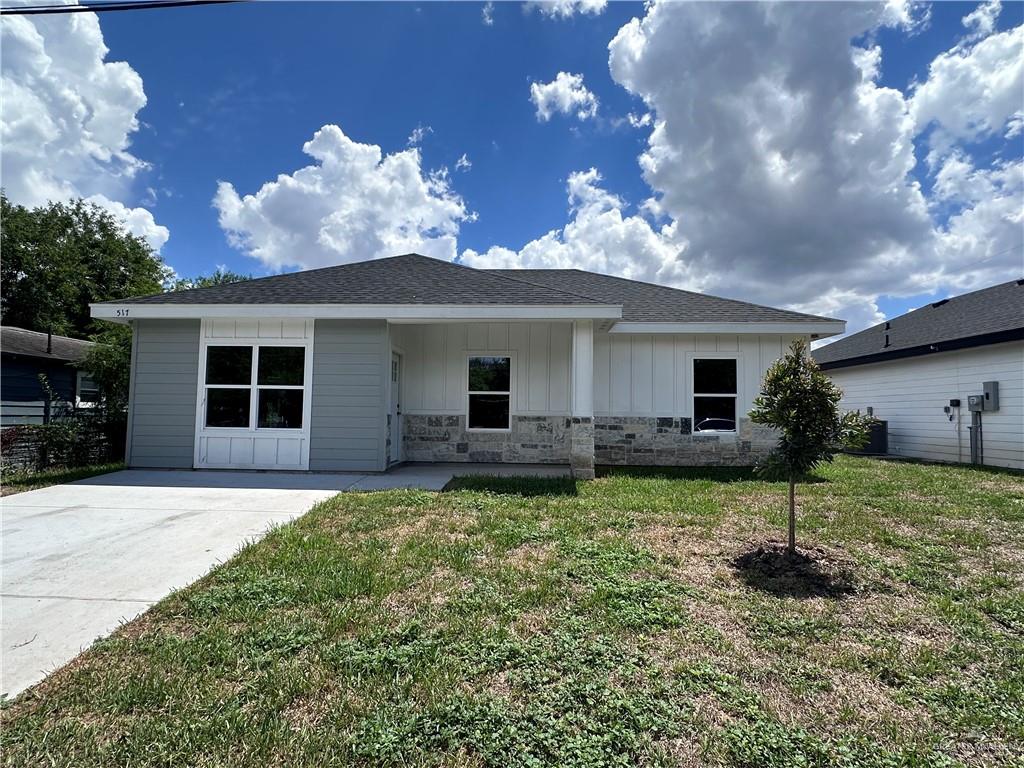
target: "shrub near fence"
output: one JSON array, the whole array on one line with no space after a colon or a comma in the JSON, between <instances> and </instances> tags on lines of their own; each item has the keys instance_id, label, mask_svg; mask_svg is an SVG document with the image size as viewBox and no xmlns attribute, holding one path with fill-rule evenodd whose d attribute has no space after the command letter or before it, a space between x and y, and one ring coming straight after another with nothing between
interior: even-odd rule
<instances>
[{"instance_id":1,"label":"shrub near fence","mask_svg":"<svg viewBox=\"0 0 1024 768\"><path fill-rule=\"evenodd\" d=\"M19 425L0 429L0 459L4 473L12 472L37 472L53 468L74 468L123 460L126 434L125 418L109 418L103 415L77 414L72 417L41 425Z\"/></svg>"}]
</instances>

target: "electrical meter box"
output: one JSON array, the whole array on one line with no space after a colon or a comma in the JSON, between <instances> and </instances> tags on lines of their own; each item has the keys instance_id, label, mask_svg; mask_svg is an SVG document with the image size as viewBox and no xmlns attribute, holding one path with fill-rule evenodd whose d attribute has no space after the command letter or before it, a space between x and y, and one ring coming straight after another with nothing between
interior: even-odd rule
<instances>
[{"instance_id":1,"label":"electrical meter box","mask_svg":"<svg viewBox=\"0 0 1024 768\"><path fill-rule=\"evenodd\" d=\"M999 410L999 385L998 381L989 381L982 384L983 390L984 402L983 411L994 411Z\"/></svg>"},{"instance_id":2,"label":"electrical meter box","mask_svg":"<svg viewBox=\"0 0 1024 768\"><path fill-rule=\"evenodd\" d=\"M969 395L967 399L968 403L968 410L972 412L980 412L984 410L984 405L985 399L983 394L979 394L977 395Z\"/></svg>"}]
</instances>

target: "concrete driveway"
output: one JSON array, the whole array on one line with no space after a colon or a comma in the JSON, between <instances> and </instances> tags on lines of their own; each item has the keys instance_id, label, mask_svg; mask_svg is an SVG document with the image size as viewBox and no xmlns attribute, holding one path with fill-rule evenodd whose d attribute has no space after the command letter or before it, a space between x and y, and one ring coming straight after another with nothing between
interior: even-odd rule
<instances>
[{"instance_id":1,"label":"concrete driveway","mask_svg":"<svg viewBox=\"0 0 1024 768\"><path fill-rule=\"evenodd\" d=\"M141 613L175 589L182 588L232 556L246 542L262 536L270 526L293 520L318 502L342 491L365 491L412 487L438 491L456 474L566 474L564 467L409 465L378 475L129 470L5 497L0 504L0 612L0 692L12 697L69 661L90 644Z\"/></svg>"}]
</instances>

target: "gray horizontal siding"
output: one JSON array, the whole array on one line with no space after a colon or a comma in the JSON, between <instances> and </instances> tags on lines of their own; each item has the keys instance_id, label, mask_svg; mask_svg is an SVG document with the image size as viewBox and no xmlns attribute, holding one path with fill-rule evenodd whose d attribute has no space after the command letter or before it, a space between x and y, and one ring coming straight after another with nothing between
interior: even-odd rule
<instances>
[{"instance_id":1,"label":"gray horizontal siding","mask_svg":"<svg viewBox=\"0 0 1024 768\"><path fill-rule=\"evenodd\" d=\"M134 467L189 468L193 466L200 331L200 320L137 320L134 325L132 372L132 391L128 445L128 464Z\"/></svg>"},{"instance_id":2,"label":"gray horizontal siding","mask_svg":"<svg viewBox=\"0 0 1024 768\"><path fill-rule=\"evenodd\" d=\"M316 320L314 338L311 427L309 469L324 471L336 470L372 471L384 469L384 449L386 418L385 386L390 364L386 323L381 321Z\"/></svg>"}]
</instances>

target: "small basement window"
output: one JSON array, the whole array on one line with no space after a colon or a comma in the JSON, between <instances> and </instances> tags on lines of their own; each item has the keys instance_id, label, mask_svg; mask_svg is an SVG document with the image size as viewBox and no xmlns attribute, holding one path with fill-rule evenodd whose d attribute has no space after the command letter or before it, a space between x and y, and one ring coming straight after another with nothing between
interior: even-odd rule
<instances>
[{"instance_id":1,"label":"small basement window","mask_svg":"<svg viewBox=\"0 0 1024 768\"><path fill-rule=\"evenodd\" d=\"M735 432L737 421L737 360L726 358L699 358L693 360L693 414L694 432Z\"/></svg>"},{"instance_id":2,"label":"small basement window","mask_svg":"<svg viewBox=\"0 0 1024 768\"><path fill-rule=\"evenodd\" d=\"M490 430L510 430L511 376L511 356L470 356L468 363L468 409L467 424L469 429Z\"/></svg>"}]
</instances>

